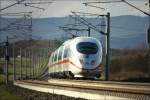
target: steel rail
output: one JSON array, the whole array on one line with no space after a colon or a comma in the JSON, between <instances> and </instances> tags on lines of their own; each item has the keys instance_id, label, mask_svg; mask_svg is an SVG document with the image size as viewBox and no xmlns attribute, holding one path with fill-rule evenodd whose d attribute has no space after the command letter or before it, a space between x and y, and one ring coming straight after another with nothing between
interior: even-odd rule
<instances>
[{"instance_id":1,"label":"steel rail","mask_svg":"<svg viewBox=\"0 0 150 100\"><path fill-rule=\"evenodd\" d=\"M89 90L104 91L116 92L125 93L135 94L150 95L150 86L144 85L138 85L138 87L133 84L131 85L132 84L128 85L130 84L127 85L119 83L118 85L116 82L116 85L113 85L114 83L110 85L110 82L109 84L103 83L92 83L87 85L87 83L85 82L69 82L67 83L63 81L54 82L56 81L51 80L51 82L37 81L36 79L35 81L29 80L22 80L24 81L19 81L17 82L23 83L27 83L35 85L43 85L50 86L65 87L71 88L84 89Z\"/></svg>"},{"instance_id":2,"label":"steel rail","mask_svg":"<svg viewBox=\"0 0 150 100\"><path fill-rule=\"evenodd\" d=\"M65 81L69 81L76 82L80 82L93 83L97 83L110 84L117 84L126 85L130 85L143 86L150 86L150 83L146 83L136 82L123 82L119 81L121 82L117 81L109 81L97 80L99 79L95 80L91 80L87 79L86 80L80 79L80 80L66 79L60 79L58 80Z\"/></svg>"}]
</instances>

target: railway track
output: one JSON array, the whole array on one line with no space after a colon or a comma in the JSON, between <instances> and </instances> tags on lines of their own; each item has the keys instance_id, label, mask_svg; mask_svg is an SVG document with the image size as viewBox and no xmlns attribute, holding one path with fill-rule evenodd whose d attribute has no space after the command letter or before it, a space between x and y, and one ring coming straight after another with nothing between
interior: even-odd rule
<instances>
[{"instance_id":1,"label":"railway track","mask_svg":"<svg viewBox=\"0 0 150 100\"><path fill-rule=\"evenodd\" d=\"M136 93L141 94L150 95L150 84L148 83L143 83L127 82L123 82L107 81L95 81L91 80L93 81L89 80L66 80L62 79L56 80L52 79L47 81L50 83L57 83L61 84L77 86L77 85L82 86L88 88L94 89L98 89L103 90L101 89L112 91L127 92L132 93ZM59 83L62 82L64 83ZM88 83L88 87L87 85Z\"/></svg>"},{"instance_id":2,"label":"railway track","mask_svg":"<svg viewBox=\"0 0 150 100\"><path fill-rule=\"evenodd\" d=\"M61 92L63 93L61 94L65 95L65 91L67 91L68 90L71 94L76 94L73 92L77 92L81 95L74 97L79 97L88 99L95 99L102 98L102 95L107 100L106 97L108 98L122 99L129 99L146 100L150 100L150 85L147 83L140 83L122 82L113 82L109 81L109 82L102 81L98 81L82 80L74 80L56 79L51 79L47 81L49 82L41 81L36 81L38 80L31 81L33 80L16 81L16 84L14 83L16 85L23 84L24 86L27 85L31 86L31 88L34 86L51 89L53 89L53 93L57 90L65 90ZM85 96L83 97L83 93ZM57 94L56 91L55 93ZM58 94L60 94L59 92ZM72 96L74 95L70 95Z\"/></svg>"}]
</instances>

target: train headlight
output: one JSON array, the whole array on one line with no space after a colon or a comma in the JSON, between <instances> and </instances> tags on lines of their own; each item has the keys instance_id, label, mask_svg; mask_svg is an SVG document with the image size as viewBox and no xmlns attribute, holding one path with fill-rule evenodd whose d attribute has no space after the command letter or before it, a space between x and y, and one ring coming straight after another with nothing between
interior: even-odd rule
<instances>
[{"instance_id":1,"label":"train headlight","mask_svg":"<svg viewBox=\"0 0 150 100\"><path fill-rule=\"evenodd\" d=\"M95 65L96 61L94 60L92 60L91 63L91 65Z\"/></svg>"},{"instance_id":2,"label":"train headlight","mask_svg":"<svg viewBox=\"0 0 150 100\"><path fill-rule=\"evenodd\" d=\"M81 64L84 64L84 61L81 59L79 60Z\"/></svg>"}]
</instances>

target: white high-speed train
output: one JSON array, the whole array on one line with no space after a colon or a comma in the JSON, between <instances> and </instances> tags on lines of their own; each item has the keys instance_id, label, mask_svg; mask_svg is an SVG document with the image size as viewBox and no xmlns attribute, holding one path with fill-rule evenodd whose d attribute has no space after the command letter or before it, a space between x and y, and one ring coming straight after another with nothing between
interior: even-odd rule
<instances>
[{"instance_id":1,"label":"white high-speed train","mask_svg":"<svg viewBox=\"0 0 150 100\"><path fill-rule=\"evenodd\" d=\"M95 38L89 37L76 37L76 38L69 40L65 42L56 50L52 53L50 58L49 61L49 65L48 63L49 70L48 72L50 77L67 78L97 78L101 76L101 72L99 68L100 63L101 65L102 57L102 46L100 42L100 41Z\"/></svg>"}]
</instances>

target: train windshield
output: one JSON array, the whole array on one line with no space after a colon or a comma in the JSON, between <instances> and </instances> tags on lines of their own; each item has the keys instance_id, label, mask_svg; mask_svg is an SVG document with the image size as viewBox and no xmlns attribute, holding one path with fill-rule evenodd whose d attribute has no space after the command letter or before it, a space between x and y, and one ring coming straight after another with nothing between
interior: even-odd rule
<instances>
[{"instance_id":1,"label":"train windshield","mask_svg":"<svg viewBox=\"0 0 150 100\"><path fill-rule=\"evenodd\" d=\"M77 44L77 48L78 52L85 54L96 54L98 50L98 46L94 43L88 42L81 42Z\"/></svg>"}]
</instances>

